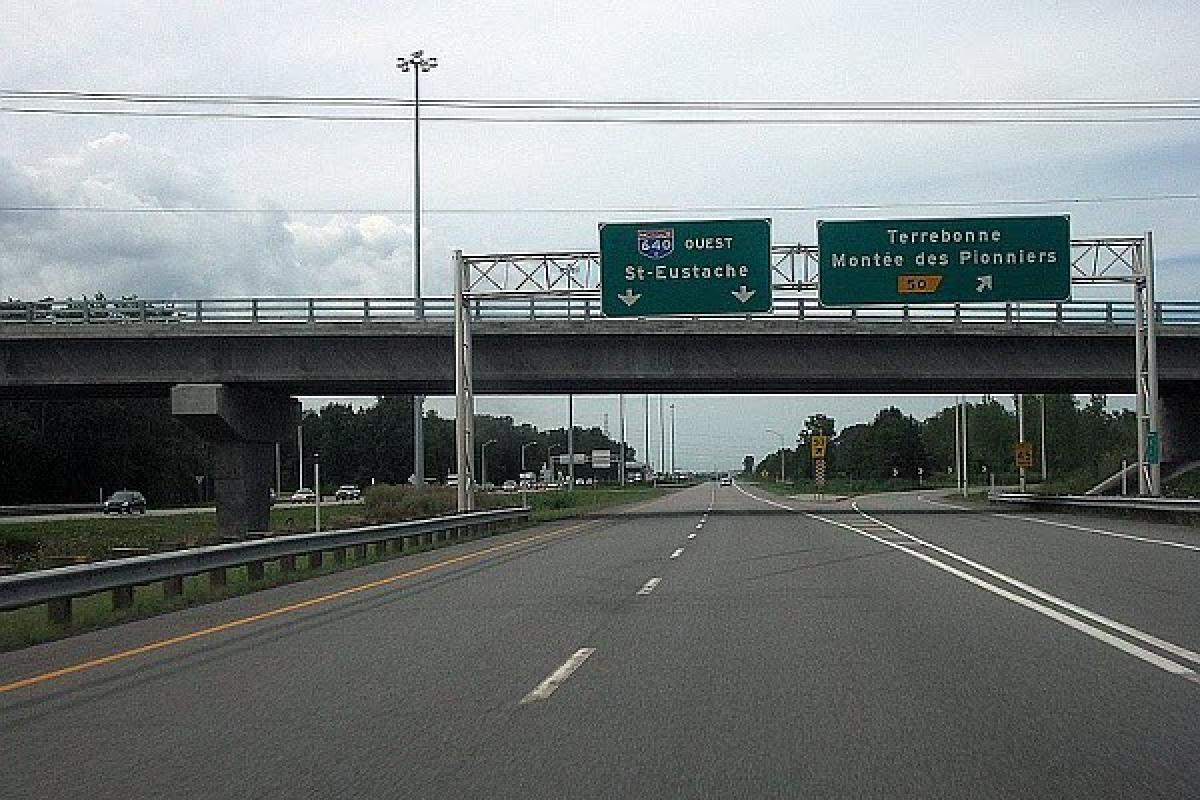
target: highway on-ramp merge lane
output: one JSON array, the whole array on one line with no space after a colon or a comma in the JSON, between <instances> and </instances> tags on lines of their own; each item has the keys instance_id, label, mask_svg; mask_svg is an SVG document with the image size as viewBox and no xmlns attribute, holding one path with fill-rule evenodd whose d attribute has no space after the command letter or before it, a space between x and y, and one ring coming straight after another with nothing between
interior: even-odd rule
<instances>
[{"instance_id":1,"label":"highway on-ramp merge lane","mask_svg":"<svg viewBox=\"0 0 1200 800\"><path fill-rule=\"evenodd\" d=\"M0 757L6 794L15 797L775 797L1200 797L1200 590L1200 535L1184 527L961 509L934 494L875 496L834 503L810 503L713 482L596 519L555 523L387 562L0 655Z\"/></svg>"}]
</instances>

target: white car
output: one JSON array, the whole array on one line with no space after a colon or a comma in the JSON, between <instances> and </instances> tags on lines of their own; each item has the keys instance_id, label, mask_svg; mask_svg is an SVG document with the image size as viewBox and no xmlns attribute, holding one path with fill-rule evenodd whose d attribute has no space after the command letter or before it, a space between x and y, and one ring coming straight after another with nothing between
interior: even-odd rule
<instances>
[{"instance_id":1,"label":"white car","mask_svg":"<svg viewBox=\"0 0 1200 800\"><path fill-rule=\"evenodd\" d=\"M291 495L290 499L292 502L305 503L314 503L316 500L316 494L314 490L306 488L300 488Z\"/></svg>"}]
</instances>

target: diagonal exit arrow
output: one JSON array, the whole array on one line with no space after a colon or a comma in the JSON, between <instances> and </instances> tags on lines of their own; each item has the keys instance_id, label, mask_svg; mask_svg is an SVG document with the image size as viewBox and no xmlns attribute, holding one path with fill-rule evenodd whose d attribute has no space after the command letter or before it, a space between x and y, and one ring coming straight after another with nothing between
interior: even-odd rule
<instances>
[{"instance_id":1,"label":"diagonal exit arrow","mask_svg":"<svg viewBox=\"0 0 1200 800\"><path fill-rule=\"evenodd\" d=\"M755 290L749 290L745 285L741 285L738 291L730 292L740 303L744 304L753 297L756 292Z\"/></svg>"},{"instance_id":2,"label":"diagonal exit arrow","mask_svg":"<svg viewBox=\"0 0 1200 800\"><path fill-rule=\"evenodd\" d=\"M634 293L631 288L627 288L623 294L617 295L619 299L623 301L627 307L631 307L640 299L642 295L638 293Z\"/></svg>"},{"instance_id":3,"label":"diagonal exit arrow","mask_svg":"<svg viewBox=\"0 0 1200 800\"><path fill-rule=\"evenodd\" d=\"M978 293L993 289L993 275L982 275L977 277L978 283L975 290Z\"/></svg>"}]
</instances>

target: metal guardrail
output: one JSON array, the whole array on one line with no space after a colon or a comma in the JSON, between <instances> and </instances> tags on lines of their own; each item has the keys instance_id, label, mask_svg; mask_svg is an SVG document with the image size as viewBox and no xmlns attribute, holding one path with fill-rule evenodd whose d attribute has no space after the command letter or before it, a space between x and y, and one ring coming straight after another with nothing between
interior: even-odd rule
<instances>
[{"instance_id":1,"label":"metal guardrail","mask_svg":"<svg viewBox=\"0 0 1200 800\"><path fill-rule=\"evenodd\" d=\"M203 547L81 564L0 577L0 612L48 603L51 622L58 624L70 623L71 599L112 590L115 609L132 605L132 588L163 581L166 595L181 594L183 577L207 573L215 586L226 584L226 569L248 565L251 579L262 579L264 562L279 561L285 570L294 569L296 556L308 556L310 568L320 566L325 552L333 550L335 561L343 561L347 548L356 547L365 558L367 545L375 545L380 556L386 553L389 542L397 542L400 550L410 547L409 542L426 543L469 535L480 528L490 531L495 526L527 520L531 512L527 507L456 514L401 523L316 533L275 536Z\"/></svg>"},{"instance_id":2,"label":"metal guardrail","mask_svg":"<svg viewBox=\"0 0 1200 800\"><path fill-rule=\"evenodd\" d=\"M272 297L262 298L143 300L53 300L0 302L0 324L40 325L140 325L251 324L411 323L424 319L452 321L453 298L431 296L420 301L422 316L417 316L417 301L412 298L362 298ZM733 319L751 318L845 323L950 324L1081 324L1133 326L1135 315L1134 303L1121 301L1076 300L1058 303L1008 303L957 305L883 306L847 309L823 308L815 296L796 292L777 293L771 313L729 316ZM472 319L503 321L569 320L604 323L599 292L589 290L570 294L512 293L472 296L468 302ZM1155 304L1158 322L1168 325L1200 325L1200 302L1160 302Z\"/></svg>"},{"instance_id":3,"label":"metal guardrail","mask_svg":"<svg viewBox=\"0 0 1200 800\"><path fill-rule=\"evenodd\" d=\"M1179 498L1086 496L1082 495L1046 496L1024 493L997 493L988 496L989 501L1040 508L1088 508L1100 510L1112 510L1187 513L1200 513L1200 500Z\"/></svg>"}]
</instances>

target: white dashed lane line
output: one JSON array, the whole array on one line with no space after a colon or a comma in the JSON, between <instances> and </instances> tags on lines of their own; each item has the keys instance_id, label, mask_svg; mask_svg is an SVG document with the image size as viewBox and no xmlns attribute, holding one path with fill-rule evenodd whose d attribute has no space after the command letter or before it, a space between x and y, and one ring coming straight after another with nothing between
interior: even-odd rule
<instances>
[{"instance_id":1,"label":"white dashed lane line","mask_svg":"<svg viewBox=\"0 0 1200 800\"><path fill-rule=\"evenodd\" d=\"M571 657L524 697L519 704L524 705L547 699L560 686L595 652L595 648L580 648Z\"/></svg>"},{"instance_id":2,"label":"white dashed lane line","mask_svg":"<svg viewBox=\"0 0 1200 800\"><path fill-rule=\"evenodd\" d=\"M653 577L646 582L637 592L636 594L640 596L648 595L661 583L662 579L661 577Z\"/></svg>"},{"instance_id":3,"label":"white dashed lane line","mask_svg":"<svg viewBox=\"0 0 1200 800\"><path fill-rule=\"evenodd\" d=\"M683 548L678 548L670 555L670 559L674 559L679 558L683 554L684 550Z\"/></svg>"}]
</instances>

